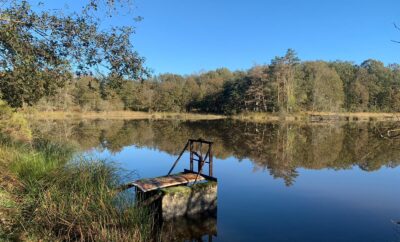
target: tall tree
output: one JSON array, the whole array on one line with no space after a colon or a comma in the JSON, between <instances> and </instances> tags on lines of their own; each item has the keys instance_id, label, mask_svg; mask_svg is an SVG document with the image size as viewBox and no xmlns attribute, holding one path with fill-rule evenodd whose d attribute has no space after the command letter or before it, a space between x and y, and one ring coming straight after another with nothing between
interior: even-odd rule
<instances>
[{"instance_id":1,"label":"tall tree","mask_svg":"<svg viewBox=\"0 0 400 242\"><path fill-rule=\"evenodd\" d=\"M224 89L221 93L220 98L218 103L217 101L217 109L226 114L235 114L239 113L245 109L246 91L249 87L250 81L249 83L249 78L245 76L245 73L237 72L234 78L224 83Z\"/></svg>"},{"instance_id":2,"label":"tall tree","mask_svg":"<svg viewBox=\"0 0 400 242\"><path fill-rule=\"evenodd\" d=\"M157 91L155 97L156 111L173 111L177 112L186 110L186 105L184 95L185 80L182 76L174 74L162 74L155 79L158 81Z\"/></svg>"},{"instance_id":3,"label":"tall tree","mask_svg":"<svg viewBox=\"0 0 400 242\"><path fill-rule=\"evenodd\" d=\"M295 66L299 63L299 59L296 53L293 49L288 49L284 57L276 57L272 60L271 65L271 73L276 83L277 95L277 104L280 110L283 111L290 112L293 108L296 102L294 94L295 82Z\"/></svg>"},{"instance_id":4,"label":"tall tree","mask_svg":"<svg viewBox=\"0 0 400 242\"><path fill-rule=\"evenodd\" d=\"M86 76L81 78L76 82L75 97L76 102L84 111L93 110L99 110L99 108L101 104L102 99L101 98L100 85L99 80L96 79L91 77Z\"/></svg>"},{"instance_id":5,"label":"tall tree","mask_svg":"<svg viewBox=\"0 0 400 242\"><path fill-rule=\"evenodd\" d=\"M351 87L354 85L357 76L358 66L351 62L341 61L337 61L329 63L330 66L334 68L340 77L341 80L343 81L345 96L344 106L346 110L351 110L351 108L354 104L356 98L354 94L355 94Z\"/></svg>"},{"instance_id":6,"label":"tall tree","mask_svg":"<svg viewBox=\"0 0 400 242\"><path fill-rule=\"evenodd\" d=\"M317 61L319 62L308 62L304 63L303 68L305 75L304 81L311 84L312 91L308 93L308 110L317 111L340 111L344 102L344 98L343 83L339 76L335 70L329 67L329 65L325 62Z\"/></svg>"},{"instance_id":7,"label":"tall tree","mask_svg":"<svg viewBox=\"0 0 400 242\"><path fill-rule=\"evenodd\" d=\"M273 94L276 94L273 89L271 80L270 75L270 71L268 66L257 66L249 70L247 77L249 80L248 88L245 94L245 106L246 110L259 112L261 111L265 112L270 111L275 111L276 96Z\"/></svg>"}]
</instances>

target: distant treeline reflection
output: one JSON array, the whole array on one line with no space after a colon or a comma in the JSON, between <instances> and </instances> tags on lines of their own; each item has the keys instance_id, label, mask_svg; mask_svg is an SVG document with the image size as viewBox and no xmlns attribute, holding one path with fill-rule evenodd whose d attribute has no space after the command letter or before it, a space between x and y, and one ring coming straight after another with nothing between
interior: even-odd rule
<instances>
[{"instance_id":1,"label":"distant treeline reflection","mask_svg":"<svg viewBox=\"0 0 400 242\"><path fill-rule=\"evenodd\" d=\"M73 143L83 151L93 148L100 149L107 149L113 152L119 152L125 147L131 145L156 149L172 154L178 154L188 138L203 138L215 141L214 153L216 157L222 159L233 156L239 160L250 159L256 170L268 170L273 177L284 179L287 185L291 185L298 175L297 168L315 169L349 169L356 165L367 172L377 170L384 166L389 167L397 167L400 163L400 140L387 140L382 138L375 132L377 128L374 123L319 124L313 125L294 123L247 123L229 120L219 121L151 121L147 120L135 121L125 121L97 120L95 121L41 121L33 125L36 137L42 137L58 141Z\"/></svg>"}]
</instances>

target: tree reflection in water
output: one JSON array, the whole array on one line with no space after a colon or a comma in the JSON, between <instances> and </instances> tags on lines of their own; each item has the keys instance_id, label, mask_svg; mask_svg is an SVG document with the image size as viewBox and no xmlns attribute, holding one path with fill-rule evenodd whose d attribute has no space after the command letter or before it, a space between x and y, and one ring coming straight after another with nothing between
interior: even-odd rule
<instances>
[{"instance_id":1,"label":"tree reflection in water","mask_svg":"<svg viewBox=\"0 0 400 242\"><path fill-rule=\"evenodd\" d=\"M370 123L313 124L299 123L257 123L228 120L200 121L166 121L134 120L130 121L118 120L101 120L81 121L66 120L62 121L39 121L33 124L35 136L74 144L83 151L93 148L110 150L112 152L120 152L124 147L134 145L138 147L152 148L176 155L189 138L201 138L215 141L214 153L217 158L223 159L233 156L239 160L250 159L254 165L254 169L268 171L275 178L282 178L288 186L292 185L298 175L298 168L313 169L349 169L356 166L365 171L372 171L377 170L384 166L389 167L397 167L400 163L400 139L391 140L383 139L373 131L378 124Z\"/></svg>"}]
</instances>

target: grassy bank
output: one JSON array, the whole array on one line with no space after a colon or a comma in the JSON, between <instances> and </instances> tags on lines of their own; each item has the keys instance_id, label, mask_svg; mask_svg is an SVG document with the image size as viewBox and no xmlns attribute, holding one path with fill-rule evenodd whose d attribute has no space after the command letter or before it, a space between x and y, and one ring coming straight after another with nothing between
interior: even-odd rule
<instances>
[{"instance_id":1,"label":"grassy bank","mask_svg":"<svg viewBox=\"0 0 400 242\"><path fill-rule=\"evenodd\" d=\"M327 112L303 112L299 113L282 114L262 113L245 113L232 116L230 117L233 119L245 121L262 122L285 121L291 121L314 122L371 122L400 121L400 113L383 113L361 112L341 112L337 113Z\"/></svg>"},{"instance_id":2,"label":"grassy bank","mask_svg":"<svg viewBox=\"0 0 400 242\"><path fill-rule=\"evenodd\" d=\"M97 112L72 112L55 111L51 112L33 112L25 113L25 116L29 118L40 119L116 119L114 120L123 119L127 119L131 120L138 119L168 119L191 120L207 120L222 119L227 117L221 115L207 114L185 113L156 112L154 113L143 112L123 111Z\"/></svg>"},{"instance_id":3,"label":"grassy bank","mask_svg":"<svg viewBox=\"0 0 400 242\"><path fill-rule=\"evenodd\" d=\"M137 209L134 205L133 197L126 194L115 195L115 190L120 184L119 170L105 162L81 160L73 163L67 162L72 158L73 148L63 144L56 144L41 140L35 140L30 143L15 143L2 141L0 147L0 241L17 240L37 241L40 239L46 241L68 241L72 240L95 241L146 241L152 224L147 211Z\"/></svg>"}]
</instances>

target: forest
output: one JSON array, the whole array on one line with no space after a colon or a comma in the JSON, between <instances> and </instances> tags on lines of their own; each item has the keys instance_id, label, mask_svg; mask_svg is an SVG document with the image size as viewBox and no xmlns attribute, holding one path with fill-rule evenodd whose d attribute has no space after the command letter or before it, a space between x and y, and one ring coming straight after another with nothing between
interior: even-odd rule
<instances>
[{"instance_id":1,"label":"forest","mask_svg":"<svg viewBox=\"0 0 400 242\"><path fill-rule=\"evenodd\" d=\"M19 87L13 86L10 91L10 85L1 85L2 96L12 107L30 105L41 111L100 111L123 110L155 112L193 112L225 114L229 115L244 112L282 112L287 113L307 111L348 112L400 112L400 65L396 64L385 66L382 62L370 59L365 61L359 65L345 61L300 61L294 50L289 49L284 56L274 58L268 65L257 65L245 71L231 71L226 68L222 68L197 74L185 75L166 73L139 80L129 79L116 80L87 75L78 77L69 73L69 77L60 87L54 88L53 92L38 99L32 100L37 90L31 89L32 93L26 93L28 100L15 99ZM10 78L9 82L16 81Z\"/></svg>"},{"instance_id":2,"label":"forest","mask_svg":"<svg viewBox=\"0 0 400 242\"><path fill-rule=\"evenodd\" d=\"M359 64L349 61L300 61L295 50L289 48L284 55L273 58L268 64L256 65L247 70L238 70L234 71L224 68L187 75L168 73L153 75L151 70L145 66L145 58L135 51L131 38L134 33L133 26L115 26L109 29L104 29L96 13L99 7L99 1L91 0L82 12L69 14L46 9L36 10L26 1L14 1L5 1L5 6L0 12L0 97L14 108L33 107L41 111L100 111L123 110L154 112L192 112L225 114L229 115L244 112L272 112L287 113L309 111L346 112L400 112L400 65L396 64L387 65L377 60L369 59ZM114 4L112 0L105 3Z\"/></svg>"}]
</instances>

